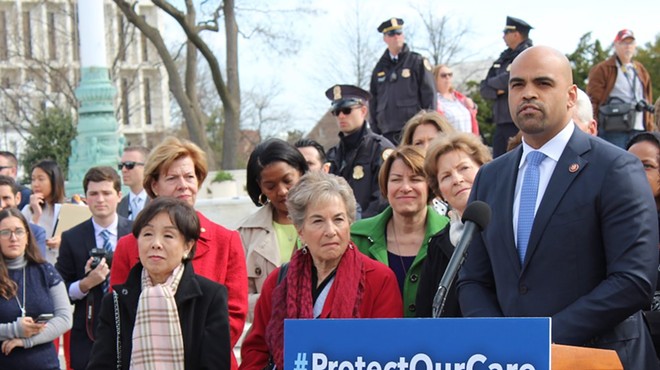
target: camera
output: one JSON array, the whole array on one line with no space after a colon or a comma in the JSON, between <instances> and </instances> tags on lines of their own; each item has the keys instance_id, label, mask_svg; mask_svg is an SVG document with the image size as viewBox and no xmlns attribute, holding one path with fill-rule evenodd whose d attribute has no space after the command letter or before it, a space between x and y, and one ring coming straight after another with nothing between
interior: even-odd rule
<instances>
[{"instance_id":1,"label":"camera","mask_svg":"<svg viewBox=\"0 0 660 370\"><path fill-rule=\"evenodd\" d=\"M95 269L101 262L102 258L105 258L107 264L110 268L113 256L113 252L107 251L101 248L94 248L90 250L89 254L93 259L91 265L91 269Z\"/></svg>"},{"instance_id":2,"label":"camera","mask_svg":"<svg viewBox=\"0 0 660 370\"><path fill-rule=\"evenodd\" d=\"M641 100L637 102L635 106L635 110L639 112L646 111L650 113L655 113L655 108L647 102L645 100Z\"/></svg>"}]
</instances>

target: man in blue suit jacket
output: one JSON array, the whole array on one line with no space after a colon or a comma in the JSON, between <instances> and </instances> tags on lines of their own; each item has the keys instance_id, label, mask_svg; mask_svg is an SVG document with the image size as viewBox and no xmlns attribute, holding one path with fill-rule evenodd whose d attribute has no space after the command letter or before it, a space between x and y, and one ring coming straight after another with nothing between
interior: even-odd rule
<instances>
[{"instance_id":1,"label":"man in blue suit jacket","mask_svg":"<svg viewBox=\"0 0 660 370\"><path fill-rule=\"evenodd\" d=\"M458 292L462 312L467 316L552 317L552 342L616 350L626 369L658 369L658 363L640 311L648 305L655 286L658 264L658 227L655 206L641 163L633 156L601 140L575 129L570 112L576 101L576 89L568 60L559 52L547 47L533 47L520 54L512 64L509 86L509 104L514 121L523 133L523 145L482 167L473 184L471 199L484 201L492 207L492 222L473 242L459 277ZM531 151L539 151L547 156L539 166L540 177L535 212L526 252L517 251L520 195L528 156Z\"/></svg>"},{"instance_id":2,"label":"man in blue suit jacket","mask_svg":"<svg viewBox=\"0 0 660 370\"><path fill-rule=\"evenodd\" d=\"M89 252L93 249L104 249L105 240L102 234L106 230L109 234L108 239L113 251L118 239L131 232L131 221L117 215L116 210L121 197L121 182L116 170L110 167L94 167L87 172L83 180L83 186L92 218L62 233L60 251L56 267L66 284L70 299L75 306L73 327L71 333L71 369L86 369L93 342L102 300L104 293L104 281L109 280L110 264L109 258L101 260L97 267L91 268L92 259Z\"/></svg>"}]
</instances>

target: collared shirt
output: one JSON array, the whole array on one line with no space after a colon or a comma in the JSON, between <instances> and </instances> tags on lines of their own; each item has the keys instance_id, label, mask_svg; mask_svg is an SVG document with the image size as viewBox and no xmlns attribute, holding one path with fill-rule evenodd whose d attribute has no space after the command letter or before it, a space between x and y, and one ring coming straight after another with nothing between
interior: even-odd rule
<instances>
[{"instance_id":1,"label":"collared shirt","mask_svg":"<svg viewBox=\"0 0 660 370\"><path fill-rule=\"evenodd\" d=\"M622 102L635 104L644 98L644 89L643 84L636 71L633 63L629 63L624 66L617 60L616 64L617 68L617 77L614 85L609 97L612 98L612 97L620 99ZM643 119L643 112L636 112L635 117L635 123L633 129L638 130L645 130Z\"/></svg>"},{"instance_id":2,"label":"collared shirt","mask_svg":"<svg viewBox=\"0 0 660 370\"><path fill-rule=\"evenodd\" d=\"M144 207L146 203L147 197L146 191L143 189L140 193L136 194L129 192L128 204L129 208L129 212L130 218L134 220ZM139 198L140 202L137 210L134 202L135 198Z\"/></svg>"},{"instance_id":3,"label":"collared shirt","mask_svg":"<svg viewBox=\"0 0 660 370\"><path fill-rule=\"evenodd\" d=\"M572 120L561 131L539 149L535 149L530 146L523 140L522 144L523 150L519 165L519 169L516 183L513 210L513 224L515 241L517 246L517 231L520 201L520 195L524 173L527 168L526 158L530 152L536 150L543 153L548 157L543 160L539 166L539 185L535 208L535 214L541 202L557 163L575 129L575 125Z\"/></svg>"},{"instance_id":4,"label":"collared shirt","mask_svg":"<svg viewBox=\"0 0 660 370\"><path fill-rule=\"evenodd\" d=\"M94 228L94 232L96 243L96 248L103 249L104 240L100 233L104 230L107 230L109 234L109 239L113 249L113 252L117 244L118 232L118 217L115 212L115 219L108 227L104 228L96 223L92 217L92 223ZM87 296L89 292L82 292L79 286L81 280L78 280L70 285L69 290L69 295L72 300L78 300L82 299Z\"/></svg>"}]
</instances>

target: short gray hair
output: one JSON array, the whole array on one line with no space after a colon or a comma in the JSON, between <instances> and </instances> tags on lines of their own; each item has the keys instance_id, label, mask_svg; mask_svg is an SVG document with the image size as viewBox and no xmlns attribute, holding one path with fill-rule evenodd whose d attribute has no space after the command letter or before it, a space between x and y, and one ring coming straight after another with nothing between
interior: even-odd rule
<instances>
[{"instance_id":1,"label":"short gray hair","mask_svg":"<svg viewBox=\"0 0 660 370\"><path fill-rule=\"evenodd\" d=\"M310 171L300 178L299 182L291 188L287 196L286 204L289 212L289 216L293 222L294 226L299 229L304 223L307 213L309 207L314 205L323 200L327 200L337 198L341 199L345 205L349 222L354 223L356 216L356 201L353 192L351 188L344 178L318 171Z\"/></svg>"},{"instance_id":2,"label":"short gray hair","mask_svg":"<svg viewBox=\"0 0 660 370\"><path fill-rule=\"evenodd\" d=\"M593 108L589 96L581 89L577 88L577 95L576 104L574 107L573 118L577 117L583 124L588 124L593 118Z\"/></svg>"}]
</instances>

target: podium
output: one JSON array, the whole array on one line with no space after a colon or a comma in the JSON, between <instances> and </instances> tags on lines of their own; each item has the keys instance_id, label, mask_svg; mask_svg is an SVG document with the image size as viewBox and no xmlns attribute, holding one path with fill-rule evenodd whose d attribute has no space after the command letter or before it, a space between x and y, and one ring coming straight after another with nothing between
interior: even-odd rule
<instances>
[{"instance_id":1,"label":"podium","mask_svg":"<svg viewBox=\"0 0 660 370\"><path fill-rule=\"evenodd\" d=\"M576 369L587 370L624 370L621 362L616 352L612 350L608 350L571 346L553 344L551 350L552 365L551 370L572 370Z\"/></svg>"},{"instance_id":2,"label":"podium","mask_svg":"<svg viewBox=\"0 0 660 370\"><path fill-rule=\"evenodd\" d=\"M551 318L419 318L415 319L358 319L284 320L284 370L483 370L624 370L615 351L551 344Z\"/></svg>"}]
</instances>

